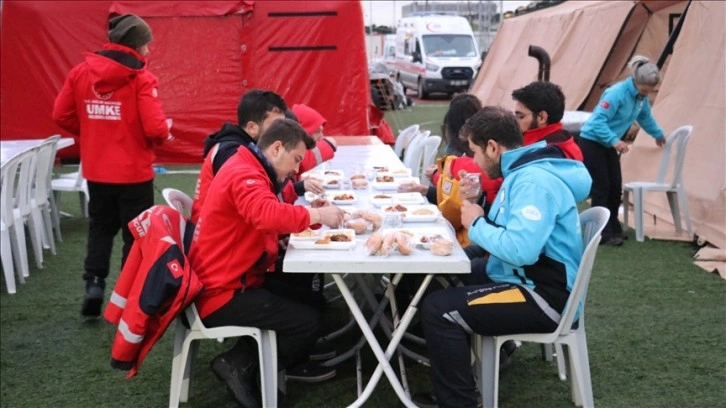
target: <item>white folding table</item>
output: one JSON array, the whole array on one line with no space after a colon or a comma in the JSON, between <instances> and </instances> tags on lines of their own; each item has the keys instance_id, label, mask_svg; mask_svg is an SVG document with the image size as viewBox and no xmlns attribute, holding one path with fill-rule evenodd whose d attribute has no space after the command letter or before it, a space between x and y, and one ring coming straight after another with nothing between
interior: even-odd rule
<instances>
[{"instance_id":1,"label":"white folding table","mask_svg":"<svg viewBox=\"0 0 726 408\"><path fill-rule=\"evenodd\" d=\"M4 165L6 161L7 161L18 154L29 149L40 146L46 139L23 139L21 140L7 140L0 141L0 165ZM68 147L74 144L74 138L62 138L58 140L57 146L57 150Z\"/></svg>"},{"instance_id":2,"label":"white folding table","mask_svg":"<svg viewBox=\"0 0 726 408\"><path fill-rule=\"evenodd\" d=\"M410 257L397 254L386 257L367 255L364 245L369 234L358 236L356 246L349 250L302 250L289 247L285 256L283 267L284 273L323 273L331 275L379 363L365 389L351 407L359 407L368 399L384 372L402 403L408 407L415 407L401 384L389 362L409 325L417 309L419 301L435 274L461 274L470 272L470 261L456 241L450 225L442 216L435 223L407 223L402 227L414 231L420 228L442 227L451 229L451 236L454 241L454 249L450 256L436 256L426 250L417 249ZM392 334L391 340L384 351L373 333L369 324L343 278L343 274L388 274L393 275L389 285L396 285L404 274L422 274L426 275L410 304ZM326 165L330 169L342 169L348 177L356 166L372 167L380 165L398 167L403 165L389 146L381 145L369 145L365 146L340 146L334 158ZM365 208L369 206L369 197L378 192L369 188L365 190L355 190L358 198L355 208Z\"/></svg>"}]
</instances>

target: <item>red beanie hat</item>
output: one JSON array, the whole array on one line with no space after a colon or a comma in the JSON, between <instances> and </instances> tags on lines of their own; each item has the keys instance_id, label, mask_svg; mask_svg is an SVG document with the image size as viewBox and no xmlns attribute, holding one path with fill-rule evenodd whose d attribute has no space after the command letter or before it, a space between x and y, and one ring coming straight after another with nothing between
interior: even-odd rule
<instances>
[{"instance_id":1,"label":"red beanie hat","mask_svg":"<svg viewBox=\"0 0 726 408\"><path fill-rule=\"evenodd\" d=\"M310 136L321 127L326 124L326 119L318 112L309 106L302 104L296 104L292 106L292 110L301 125Z\"/></svg>"}]
</instances>

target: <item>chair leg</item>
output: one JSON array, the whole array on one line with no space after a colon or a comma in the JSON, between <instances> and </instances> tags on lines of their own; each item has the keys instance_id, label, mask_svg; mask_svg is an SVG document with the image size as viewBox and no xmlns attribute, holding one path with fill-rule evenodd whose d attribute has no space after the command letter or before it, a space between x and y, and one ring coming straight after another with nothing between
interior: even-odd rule
<instances>
[{"instance_id":1,"label":"chair leg","mask_svg":"<svg viewBox=\"0 0 726 408\"><path fill-rule=\"evenodd\" d=\"M498 387L499 365L499 349L497 339L493 337L482 336L482 348L481 357L482 361L481 382L481 389L483 408L496 408L498 404Z\"/></svg>"},{"instance_id":2,"label":"chair leg","mask_svg":"<svg viewBox=\"0 0 726 408\"><path fill-rule=\"evenodd\" d=\"M13 294L16 293L16 285L14 276L15 270L13 263L12 251L9 230L3 230L0 239L0 256L2 259L2 263L7 289L9 294Z\"/></svg>"},{"instance_id":3,"label":"chair leg","mask_svg":"<svg viewBox=\"0 0 726 408\"><path fill-rule=\"evenodd\" d=\"M88 201L86 196L84 192L79 192L80 207L81 213L83 217L87 218L89 217L88 210Z\"/></svg>"},{"instance_id":4,"label":"chair leg","mask_svg":"<svg viewBox=\"0 0 726 408\"><path fill-rule=\"evenodd\" d=\"M624 189L623 192L623 199L622 203L624 212L623 213L623 224L626 231L629 227L628 223L629 217L629 210L630 206L629 199L630 193L629 189Z\"/></svg>"},{"instance_id":5,"label":"chair leg","mask_svg":"<svg viewBox=\"0 0 726 408\"><path fill-rule=\"evenodd\" d=\"M640 242L644 241L643 212L643 191L639 188L633 189L634 209L635 224L636 234L636 240Z\"/></svg>"},{"instance_id":6,"label":"chair leg","mask_svg":"<svg viewBox=\"0 0 726 408\"><path fill-rule=\"evenodd\" d=\"M33 251L37 269L42 269L43 267L42 240L41 242L42 233L42 229L38 222L36 221L36 217L31 213L27 219L27 226L31 241L31 244ZM27 278L29 275L26 275Z\"/></svg>"},{"instance_id":7,"label":"chair leg","mask_svg":"<svg viewBox=\"0 0 726 408\"><path fill-rule=\"evenodd\" d=\"M57 254L53 232L53 227L51 217L51 211L49 206L44 207L40 210L43 218L44 236L47 240L48 244L50 248L51 254L56 255Z\"/></svg>"},{"instance_id":8,"label":"chair leg","mask_svg":"<svg viewBox=\"0 0 726 408\"><path fill-rule=\"evenodd\" d=\"M50 210L51 214L52 227L55 232L55 238L60 242L62 242L62 237L60 227L60 216L59 211L56 200L56 192L52 192L49 195Z\"/></svg>"},{"instance_id":9,"label":"chair leg","mask_svg":"<svg viewBox=\"0 0 726 408\"><path fill-rule=\"evenodd\" d=\"M263 407L277 407L278 376L277 357L276 332L269 330L260 330L260 336L258 340L258 348L260 361L259 364L260 368L261 388Z\"/></svg>"},{"instance_id":10,"label":"chair leg","mask_svg":"<svg viewBox=\"0 0 726 408\"><path fill-rule=\"evenodd\" d=\"M180 398L180 402L187 402L190 393L191 385L192 380L194 375L196 358L198 354L200 343L199 341L191 341L189 346L189 350L184 372L181 388Z\"/></svg>"},{"instance_id":11,"label":"chair leg","mask_svg":"<svg viewBox=\"0 0 726 408\"><path fill-rule=\"evenodd\" d=\"M572 395L575 405L587 408L593 407L594 403L593 397L586 337L584 332L575 336L574 341L568 344L572 379Z\"/></svg>"},{"instance_id":12,"label":"chair leg","mask_svg":"<svg viewBox=\"0 0 726 408\"><path fill-rule=\"evenodd\" d=\"M176 408L179 406L182 384L188 361L189 342L187 340L188 331L183 326L180 322L177 322L177 331L174 342L174 351L172 364L170 388L169 405L170 408Z\"/></svg>"},{"instance_id":13,"label":"chair leg","mask_svg":"<svg viewBox=\"0 0 726 408\"><path fill-rule=\"evenodd\" d=\"M28 276L29 272L28 273L29 268L27 254L27 249L25 239L24 225L22 223L18 224L13 224L12 228L14 237L15 238L11 238L11 246L13 253L13 257L16 269L18 280L21 283L25 283L25 276Z\"/></svg>"},{"instance_id":14,"label":"chair leg","mask_svg":"<svg viewBox=\"0 0 726 408\"><path fill-rule=\"evenodd\" d=\"M544 361L553 361L553 351L552 344L547 344L543 343L542 345L541 343L541 349L542 357Z\"/></svg>"},{"instance_id":15,"label":"chair leg","mask_svg":"<svg viewBox=\"0 0 726 408\"><path fill-rule=\"evenodd\" d=\"M682 227L680 215L680 210L678 200L677 192L673 191L666 192L669 205L674 222L675 229L678 234L682 231Z\"/></svg>"},{"instance_id":16,"label":"chair leg","mask_svg":"<svg viewBox=\"0 0 726 408\"><path fill-rule=\"evenodd\" d=\"M678 188L677 196L680 202L682 208L688 234L691 238L694 236L693 231L688 204L688 199L685 191L682 186Z\"/></svg>"},{"instance_id":17,"label":"chair leg","mask_svg":"<svg viewBox=\"0 0 726 408\"><path fill-rule=\"evenodd\" d=\"M558 373L560 380L565 381L567 378L567 364L565 359L565 355L562 344L555 344L556 353L556 357L558 369Z\"/></svg>"}]
</instances>

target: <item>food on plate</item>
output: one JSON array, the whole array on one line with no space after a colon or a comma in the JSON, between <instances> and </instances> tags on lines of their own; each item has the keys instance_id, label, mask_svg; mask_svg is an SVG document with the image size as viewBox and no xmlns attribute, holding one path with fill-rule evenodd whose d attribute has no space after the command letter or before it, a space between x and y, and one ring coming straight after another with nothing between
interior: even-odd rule
<instances>
[{"instance_id":1,"label":"food on plate","mask_svg":"<svg viewBox=\"0 0 726 408\"><path fill-rule=\"evenodd\" d=\"M389 195L382 194L378 194L373 197L375 199L389 199L392 197Z\"/></svg>"},{"instance_id":2,"label":"food on plate","mask_svg":"<svg viewBox=\"0 0 726 408\"><path fill-rule=\"evenodd\" d=\"M328 236L331 242L350 242L353 240L352 239L349 235L341 233L336 233L338 234L333 234Z\"/></svg>"},{"instance_id":3,"label":"food on plate","mask_svg":"<svg viewBox=\"0 0 726 408\"><path fill-rule=\"evenodd\" d=\"M331 241L330 236L326 236L316 241L315 242L316 245L326 245L330 243Z\"/></svg>"},{"instance_id":4,"label":"food on plate","mask_svg":"<svg viewBox=\"0 0 726 408\"><path fill-rule=\"evenodd\" d=\"M442 256L447 256L451 254L453 247L453 242L446 239L442 238L434 241L430 248L431 252L435 255Z\"/></svg>"},{"instance_id":5,"label":"food on plate","mask_svg":"<svg viewBox=\"0 0 726 408\"><path fill-rule=\"evenodd\" d=\"M366 176L363 174L355 174L350 177L352 179L350 180L362 179L366 179Z\"/></svg>"},{"instance_id":6,"label":"food on plate","mask_svg":"<svg viewBox=\"0 0 726 408\"><path fill-rule=\"evenodd\" d=\"M332 170L328 170L323 173L326 175L340 175L340 172L338 171Z\"/></svg>"},{"instance_id":7,"label":"food on plate","mask_svg":"<svg viewBox=\"0 0 726 408\"><path fill-rule=\"evenodd\" d=\"M401 232L395 233L395 240L397 247L398 251L403 255L410 255L412 251L411 245L409 241L409 237Z\"/></svg>"},{"instance_id":8,"label":"food on plate","mask_svg":"<svg viewBox=\"0 0 726 408\"><path fill-rule=\"evenodd\" d=\"M395 233L387 233L383 239L383 241L378 253L383 256L387 256L390 250L391 251L392 250L395 243Z\"/></svg>"},{"instance_id":9,"label":"food on plate","mask_svg":"<svg viewBox=\"0 0 726 408\"><path fill-rule=\"evenodd\" d=\"M410 237L412 237L414 236L413 232L412 232L408 230L402 230L404 229L400 230L397 232L406 235Z\"/></svg>"},{"instance_id":10,"label":"food on plate","mask_svg":"<svg viewBox=\"0 0 726 408\"><path fill-rule=\"evenodd\" d=\"M369 222L372 224L372 231L377 231L381 227L382 221L382 216L374 212L368 211L358 211L351 216L355 218L360 218Z\"/></svg>"},{"instance_id":11,"label":"food on plate","mask_svg":"<svg viewBox=\"0 0 726 408\"><path fill-rule=\"evenodd\" d=\"M388 170L388 168L384 166L373 166L372 168L377 171L382 172L387 172Z\"/></svg>"},{"instance_id":12,"label":"food on plate","mask_svg":"<svg viewBox=\"0 0 726 408\"><path fill-rule=\"evenodd\" d=\"M386 212L405 212L409 209L408 208L399 204L396 204L398 205L386 207L384 210Z\"/></svg>"},{"instance_id":13,"label":"food on plate","mask_svg":"<svg viewBox=\"0 0 726 408\"><path fill-rule=\"evenodd\" d=\"M334 195L333 200L344 201L348 201L355 200L355 198L353 195L345 193L340 194Z\"/></svg>"},{"instance_id":14,"label":"food on plate","mask_svg":"<svg viewBox=\"0 0 726 408\"><path fill-rule=\"evenodd\" d=\"M393 173L400 174L406 174L410 171L408 169L402 168L400 169L394 170Z\"/></svg>"},{"instance_id":15,"label":"food on plate","mask_svg":"<svg viewBox=\"0 0 726 408\"><path fill-rule=\"evenodd\" d=\"M417 209L412 212L413 215L431 215L435 213L430 209L424 208L419 208L421 209Z\"/></svg>"},{"instance_id":16,"label":"food on plate","mask_svg":"<svg viewBox=\"0 0 726 408\"><path fill-rule=\"evenodd\" d=\"M366 233L371 225L371 223L361 218L353 218L348 220L344 223L345 227L354 230L356 234L362 234Z\"/></svg>"},{"instance_id":17,"label":"food on plate","mask_svg":"<svg viewBox=\"0 0 726 408\"><path fill-rule=\"evenodd\" d=\"M297 233L291 234L295 237L298 237L305 238L317 236L317 231L316 231L309 228L299 233Z\"/></svg>"},{"instance_id":18,"label":"food on plate","mask_svg":"<svg viewBox=\"0 0 726 408\"><path fill-rule=\"evenodd\" d=\"M423 236L420 238L420 242L425 244L426 243L432 243L439 239L443 239L443 236L439 234L435 234L437 235L429 236Z\"/></svg>"},{"instance_id":19,"label":"food on plate","mask_svg":"<svg viewBox=\"0 0 726 408\"><path fill-rule=\"evenodd\" d=\"M365 247L369 255L374 255L379 251L381 247L383 242L383 238L381 234L372 234L365 243Z\"/></svg>"},{"instance_id":20,"label":"food on plate","mask_svg":"<svg viewBox=\"0 0 726 408\"><path fill-rule=\"evenodd\" d=\"M334 180L330 180L325 184L330 185L338 185L339 183L340 182L336 179L332 179Z\"/></svg>"},{"instance_id":21,"label":"food on plate","mask_svg":"<svg viewBox=\"0 0 726 408\"><path fill-rule=\"evenodd\" d=\"M377 176L376 179L377 182L388 183L394 182L394 177L392 176L385 175L383 176Z\"/></svg>"},{"instance_id":22,"label":"food on plate","mask_svg":"<svg viewBox=\"0 0 726 408\"><path fill-rule=\"evenodd\" d=\"M359 189L364 188L368 186L368 181L364 178L362 179L358 178L354 178L356 179L352 179L352 187L355 189Z\"/></svg>"}]
</instances>

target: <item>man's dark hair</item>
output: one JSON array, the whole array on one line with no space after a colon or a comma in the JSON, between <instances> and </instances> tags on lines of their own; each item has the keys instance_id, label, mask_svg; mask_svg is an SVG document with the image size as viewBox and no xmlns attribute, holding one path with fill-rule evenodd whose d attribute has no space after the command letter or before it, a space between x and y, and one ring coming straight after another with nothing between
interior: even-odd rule
<instances>
[{"instance_id":1,"label":"man's dark hair","mask_svg":"<svg viewBox=\"0 0 726 408\"><path fill-rule=\"evenodd\" d=\"M535 117L541 111L547 112L548 116L547 125L561 122L565 108L565 97L560 87L554 83L541 81L536 81L512 92L513 99L521 103L534 113Z\"/></svg>"},{"instance_id":2,"label":"man's dark hair","mask_svg":"<svg viewBox=\"0 0 726 408\"><path fill-rule=\"evenodd\" d=\"M257 143L258 148L263 150L273 144L277 141L281 141L286 150L289 151L296 148L301 141L304 142L306 149L310 150L316 146L314 139L308 135L301 125L294 121L289 119L278 119L271 124L260 137Z\"/></svg>"},{"instance_id":3,"label":"man's dark hair","mask_svg":"<svg viewBox=\"0 0 726 408\"><path fill-rule=\"evenodd\" d=\"M469 152L468 143L464 140L459 138L459 133L466 120L472 116L481 109L481 103L477 97L471 94L458 94L451 101L447 112L444 118L442 128L442 135L445 144L448 144L448 154L460 155Z\"/></svg>"},{"instance_id":4,"label":"man's dark hair","mask_svg":"<svg viewBox=\"0 0 726 408\"><path fill-rule=\"evenodd\" d=\"M288 109L284 99L279 95L271 91L259 90L251 90L243 95L237 109L237 113L238 123L243 129L250 120L260 125L266 118L269 112L276 111L283 113Z\"/></svg>"},{"instance_id":5,"label":"man's dark hair","mask_svg":"<svg viewBox=\"0 0 726 408\"><path fill-rule=\"evenodd\" d=\"M485 106L470 118L465 123L461 131L463 135L471 139L474 144L481 147L485 147L489 140L493 140L507 149L513 149L523 146L523 137L516 119L511 112L498 106Z\"/></svg>"}]
</instances>

